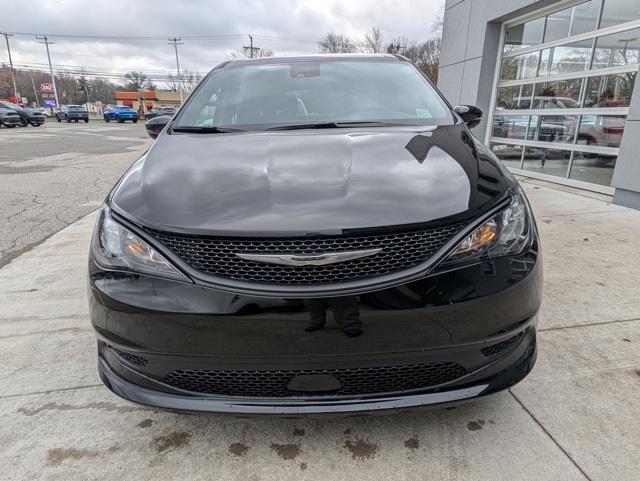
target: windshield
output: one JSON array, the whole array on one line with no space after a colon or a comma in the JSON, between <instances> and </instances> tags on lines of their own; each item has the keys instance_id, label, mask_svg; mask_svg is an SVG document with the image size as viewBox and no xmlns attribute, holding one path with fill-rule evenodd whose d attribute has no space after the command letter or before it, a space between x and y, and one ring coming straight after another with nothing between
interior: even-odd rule
<instances>
[{"instance_id":1,"label":"windshield","mask_svg":"<svg viewBox=\"0 0 640 481\"><path fill-rule=\"evenodd\" d=\"M281 63L238 65L215 70L205 80L178 115L174 128L186 128L190 127L211 128L229 126L249 130L259 130L270 127L302 124L335 123L386 123L410 125L452 124L453 119L446 105L434 89L409 62L395 60L329 60L287 61L283 59Z\"/></svg>"}]
</instances>

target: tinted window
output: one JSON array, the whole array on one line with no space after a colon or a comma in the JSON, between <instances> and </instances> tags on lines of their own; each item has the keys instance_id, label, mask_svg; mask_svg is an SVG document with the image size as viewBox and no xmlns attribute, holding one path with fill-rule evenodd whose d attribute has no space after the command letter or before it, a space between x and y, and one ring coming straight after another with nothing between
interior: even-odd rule
<instances>
[{"instance_id":1,"label":"tinted window","mask_svg":"<svg viewBox=\"0 0 640 481\"><path fill-rule=\"evenodd\" d=\"M422 75L409 62L393 61L364 61L340 60L289 62L284 60L277 63L232 66L215 71L206 78L178 115L175 126L218 126L231 125L260 127L271 125L328 122L352 122L387 121L422 125L452 123L453 119L446 105Z\"/></svg>"}]
</instances>

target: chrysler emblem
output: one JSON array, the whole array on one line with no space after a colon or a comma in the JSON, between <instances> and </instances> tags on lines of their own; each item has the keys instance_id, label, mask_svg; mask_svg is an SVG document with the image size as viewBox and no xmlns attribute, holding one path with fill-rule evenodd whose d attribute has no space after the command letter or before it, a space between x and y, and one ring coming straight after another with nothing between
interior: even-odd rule
<instances>
[{"instance_id":1,"label":"chrysler emblem","mask_svg":"<svg viewBox=\"0 0 640 481\"><path fill-rule=\"evenodd\" d=\"M264 263L292 266L321 266L357 259L374 255L380 252L382 248L343 252L334 252L308 255L302 254L254 254L236 253L235 255L240 258L245 260Z\"/></svg>"}]
</instances>

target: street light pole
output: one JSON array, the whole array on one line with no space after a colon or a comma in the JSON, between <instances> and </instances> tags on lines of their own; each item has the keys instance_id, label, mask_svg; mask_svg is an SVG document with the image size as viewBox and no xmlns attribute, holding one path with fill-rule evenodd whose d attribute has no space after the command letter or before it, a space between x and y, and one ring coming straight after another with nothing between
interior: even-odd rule
<instances>
[{"instance_id":1,"label":"street light pole","mask_svg":"<svg viewBox=\"0 0 640 481\"><path fill-rule=\"evenodd\" d=\"M16 99L16 104L18 101L18 93L16 85L13 66L11 53L10 49L9 38L12 34L5 32L0 32L0 35L3 35L5 38L7 48L10 67L12 82L13 83L14 95Z\"/></svg>"},{"instance_id":2,"label":"street light pole","mask_svg":"<svg viewBox=\"0 0 640 481\"><path fill-rule=\"evenodd\" d=\"M52 66L49 49L49 44L55 44L55 42L49 42L46 35L36 35L36 39L44 41L40 42L37 42L45 45L47 54L50 72L51 77L54 91L54 95L56 103L56 107L58 108L60 107L55 79L53 71Z\"/></svg>"},{"instance_id":3,"label":"street light pole","mask_svg":"<svg viewBox=\"0 0 640 481\"><path fill-rule=\"evenodd\" d=\"M184 44L181 42L181 38L173 37L168 39L169 40L169 44L173 44L175 52L176 62L178 81L178 88L180 96L180 101L182 105L183 102L183 94L182 81L180 72L180 68L178 52L178 45Z\"/></svg>"}]
</instances>

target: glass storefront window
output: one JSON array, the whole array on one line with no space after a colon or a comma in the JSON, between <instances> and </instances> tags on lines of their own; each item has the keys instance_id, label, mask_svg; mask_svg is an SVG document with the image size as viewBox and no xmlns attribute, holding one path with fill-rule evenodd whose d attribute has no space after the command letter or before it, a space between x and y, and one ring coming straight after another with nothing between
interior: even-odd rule
<instances>
[{"instance_id":1,"label":"glass storefront window","mask_svg":"<svg viewBox=\"0 0 640 481\"><path fill-rule=\"evenodd\" d=\"M596 29L600 4L600 0L593 0L547 15L544 43L591 31Z\"/></svg>"},{"instance_id":2,"label":"glass storefront window","mask_svg":"<svg viewBox=\"0 0 640 481\"><path fill-rule=\"evenodd\" d=\"M595 30L597 27L599 11L600 11L601 0L591 0L574 7L573 17L570 28L570 35L577 35Z\"/></svg>"},{"instance_id":3,"label":"glass storefront window","mask_svg":"<svg viewBox=\"0 0 640 481\"><path fill-rule=\"evenodd\" d=\"M573 8L568 8L554 13L547 16L546 28L544 38L544 42L548 42L568 37L572 18Z\"/></svg>"},{"instance_id":4,"label":"glass storefront window","mask_svg":"<svg viewBox=\"0 0 640 481\"><path fill-rule=\"evenodd\" d=\"M537 73L538 65L539 51L512 57L508 57L502 60L500 80L512 80L535 77Z\"/></svg>"},{"instance_id":5,"label":"glass storefront window","mask_svg":"<svg viewBox=\"0 0 640 481\"><path fill-rule=\"evenodd\" d=\"M610 187L617 155L622 139L640 62L640 28L623 25L640 19L640 0L584 0L579 3L505 29L500 78L496 87L493 123L491 127L492 150L506 166ZM625 30L605 35L600 30L615 25ZM582 40L567 40L581 34ZM517 49L532 50L524 54Z\"/></svg>"},{"instance_id":6,"label":"glass storefront window","mask_svg":"<svg viewBox=\"0 0 640 481\"><path fill-rule=\"evenodd\" d=\"M627 73L590 77L587 79L587 83L583 105L586 107L629 107L637 72L627 72Z\"/></svg>"},{"instance_id":7,"label":"glass storefront window","mask_svg":"<svg viewBox=\"0 0 640 481\"><path fill-rule=\"evenodd\" d=\"M507 28L505 32L504 53L518 48L523 48L541 43L543 35L545 23L545 18L542 17L537 19Z\"/></svg>"},{"instance_id":8,"label":"glass storefront window","mask_svg":"<svg viewBox=\"0 0 640 481\"><path fill-rule=\"evenodd\" d=\"M527 138L531 140L546 142L573 143L576 130L578 117L574 115L545 115L541 116L532 116L529 131Z\"/></svg>"},{"instance_id":9,"label":"glass storefront window","mask_svg":"<svg viewBox=\"0 0 640 481\"><path fill-rule=\"evenodd\" d=\"M524 139L529 119L529 116L517 115L495 115L493 123L492 134L493 137L497 137L515 139Z\"/></svg>"},{"instance_id":10,"label":"glass storefront window","mask_svg":"<svg viewBox=\"0 0 640 481\"><path fill-rule=\"evenodd\" d=\"M533 88L533 84L526 84L524 85L518 85L498 88L496 100L496 109L529 109L531 106L531 100Z\"/></svg>"},{"instance_id":11,"label":"glass storefront window","mask_svg":"<svg viewBox=\"0 0 640 481\"><path fill-rule=\"evenodd\" d=\"M634 29L606 36L598 37L596 41L596 47L594 52L593 69L636 64L639 64L640 42L640 29Z\"/></svg>"},{"instance_id":12,"label":"glass storefront window","mask_svg":"<svg viewBox=\"0 0 640 481\"><path fill-rule=\"evenodd\" d=\"M626 116L606 115L582 115L578 134L577 143L592 146L597 146L619 148L623 135L626 118Z\"/></svg>"},{"instance_id":13,"label":"glass storefront window","mask_svg":"<svg viewBox=\"0 0 640 481\"><path fill-rule=\"evenodd\" d=\"M640 18L640 2L637 0L604 0L602 15L599 28L603 28L627 22L631 20Z\"/></svg>"},{"instance_id":14,"label":"glass storefront window","mask_svg":"<svg viewBox=\"0 0 640 481\"><path fill-rule=\"evenodd\" d=\"M617 156L611 155L598 154L575 151L573 155L573 159L569 178L585 182L608 186L611 185L613 174Z\"/></svg>"},{"instance_id":15,"label":"glass storefront window","mask_svg":"<svg viewBox=\"0 0 640 481\"><path fill-rule=\"evenodd\" d=\"M493 143L489 145L494 154L500 159L502 163L509 167L516 168L520 168L523 149L524 146Z\"/></svg>"},{"instance_id":16,"label":"glass storefront window","mask_svg":"<svg viewBox=\"0 0 640 481\"><path fill-rule=\"evenodd\" d=\"M590 63L592 48L592 40L589 39L561 46L554 47L551 52L547 70L548 75L561 74L583 71L587 69Z\"/></svg>"},{"instance_id":17,"label":"glass storefront window","mask_svg":"<svg viewBox=\"0 0 640 481\"><path fill-rule=\"evenodd\" d=\"M526 147L524 152L523 169L560 177L566 177L571 155L571 151L565 150L534 147Z\"/></svg>"},{"instance_id":18,"label":"glass storefront window","mask_svg":"<svg viewBox=\"0 0 640 481\"><path fill-rule=\"evenodd\" d=\"M582 84L582 79L573 79L569 80L539 83L535 85L534 108L538 109L561 108L576 108L580 106L579 101Z\"/></svg>"}]
</instances>

